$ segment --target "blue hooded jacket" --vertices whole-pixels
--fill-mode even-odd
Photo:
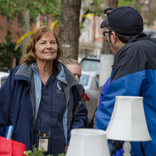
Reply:
[[[123,95],[130,96],[142,96],[143,100],[145,115],[149,132],[152,139],[152,141],[142,142],[145,154],[145,155],[152,156],[156,156],[156,130],[155,132],[156,126],[156,94],[155,96],[156,90],[156,39],[149,38],[149,37],[142,33],[133,37],[125,46],[123,46],[117,54],[113,66],[113,73],[111,79],[111,83],[106,93],[106,94],[101,103],[101,107],[97,111],[97,116],[95,128],[100,129],[106,130],[109,123],[110,119],[114,106],[115,100],[115,96],[119,96]],[[143,154],[141,149],[140,142],[131,142],[132,147],[131,150],[131,156],[142,156]]]
[[[35,117],[34,119],[35,113],[34,108],[36,104],[35,101],[35,89],[33,72],[32,68],[32,64],[25,63],[20,66],[15,67],[11,72],[3,85],[0,90],[0,136],[4,136],[7,126],[11,125],[15,126],[13,134],[12,139],[23,143],[26,145],[26,149],[29,150],[33,148],[34,142],[34,129]],[[68,145],[70,137],[71,130],[75,128],[83,128],[88,126],[88,118],[87,114],[88,112],[85,105],[84,94],[84,90],[82,86],[78,83],[73,75],[64,65],[57,61],[56,65],[58,69],[59,73],[57,79],[62,82],[63,89],[65,94],[66,104],[66,108],[63,115],[63,123],[65,139],[65,144]]]

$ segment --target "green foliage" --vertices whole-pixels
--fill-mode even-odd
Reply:
[[[61,154],[57,155],[59,156],[65,156],[65,154],[63,153]]]
[[[86,15],[92,13],[95,15],[93,16],[103,16],[103,14],[101,4],[105,1],[103,0],[92,0],[92,2],[88,5],[80,8],[84,11],[84,14],[82,15]],[[80,30],[83,30],[84,28],[84,22],[86,19],[86,17],[82,17],[80,24]],[[86,0],[81,0],[84,1]]]
[[[134,7],[137,11],[143,15],[144,19],[144,24],[148,25],[148,26],[152,25],[155,20],[156,16],[156,1],[154,0],[150,0],[150,1],[147,5],[144,1],[140,1],[139,4],[137,0],[118,0],[118,5],[121,6],[130,6]]]
[[[118,0],[118,6],[133,6],[136,2],[136,0]]]
[[[15,16],[20,12],[21,13],[23,9],[22,5],[23,5],[22,1],[24,0],[18,1],[20,0],[14,1],[6,0],[2,0],[1,3],[0,8],[0,12],[2,15],[3,16],[8,16],[9,18],[13,18],[13,16]]]
[[[141,13],[142,9],[141,8],[141,4],[136,2],[136,0],[118,0],[118,6],[130,6],[134,8],[139,12]]]
[[[34,147],[33,150],[33,152],[30,150],[24,152],[25,155],[28,156],[44,156],[44,151],[39,151],[37,147]],[[58,154],[58,156],[65,156],[65,155],[63,152],[62,154]],[[49,154],[48,154],[47,156],[54,156]]]
[[[93,2],[88,5],[84,7],[82,7],[83,10],[88,13],[94,13],[95,16],[101,16],[103,14],[102,11],[101,4],[105,1],[103,0],[93,0],[91,1]]]
[[[101,16],[103,14],[102,10],[101,5],[103,2],[103,0],[93,0],[93,5],[94,3],[95,8],[94,12],[96,16]]]
[[[11,18],[17,17],[19,14],[23,14],[22,13],[25,9],[29,9],[30,10],[30,14],[31,18],[36,18],[38,14],[46,14],[51,15],[55,18],[56,18],[60,17],[61,1],[62,0],[14,0],[12,1],[8,0],[5,0],[1,1],[0,9],[0,13],[4,16],[7,16]]]
[[[7,34],[5,38],[5,42],[1,44],[0,45],[0,67],[8,67],[10,70],[12,66],[12,61],[15,57],[17,61],[18,60],[19,60],[21,56],[21,49],[19,46],[15,52],[15,49],[16,43],[12,42],[11,33],[8,29]]]
[[[39,150],[35,147],[34,146],[33,152],[30,150],[24,152],[25,155],[28,156],[44,156],[44,151],[37,151]],[[49,154],[49,156],[50,156],[50,155]]]

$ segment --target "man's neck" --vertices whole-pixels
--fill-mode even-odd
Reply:
[[[126,45],[126,44],[120,41],[118,41],[116,48],[115,47],[113,54],[114,54],[114,58],[115,57],[122,47]]]

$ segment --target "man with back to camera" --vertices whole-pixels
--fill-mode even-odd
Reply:
[[[101,103],[101,107],[97,111],[97,116],[95,128],[100,129],[106,130],[112,113],[115,101],[115,96],[123,95],[132,96],[142,96],[143,100],[145,115],[149,132],[152,139],[152,141],[146,142],[131,142],[131,155],[134,156],[144,156],[142,155],[155,156],[156,154],[156,117],[156,39],[150,37],[142,32],[143,30],[143,20],[141,16],[138,11],[130,7],[119,7],[113,10],[109,8],[103,11],[107,15],[107,19],[101,23],[101,28],[107,29],[103,33],[103,35],[106,35],[115,59],[113,66],[110,85]],[[118,149],[119,143],[115,141],[109,144],[109,146],[112,155]]]

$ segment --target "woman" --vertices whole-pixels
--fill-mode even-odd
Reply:
[[[71,71],[77,80],[79,82],[80,82],[81,74],[81,67],[80,63],[76,60],[71,58],[67,59],[65,59],[61,60],[64,65]]]
[[[80,128],[87,127],[88,122],[87,111],[85,105],[84,94],[84,90],[82,86],[78,84],[73,75],[63,64],[58,61],[62,55],[62,49],[58,38],[55,32],[46,26],[42,26],[35,31],[31,36],[27,44],[26,50],[26,54],[23,60],[24,64],[18,66],[12,70],[9,76],[4,84],[0,90],[0,135],[3,136],[8,125],[15,125],[13,134],[12,139],[24,143],[26,146],[27,150],[32,149],[34,145],[38,147],[40,139],[44,139],[47,143],[44,148],[46,154],[53,154],[53,156],[58,156],[59,153],[64,153],[67,145],[68,145],[70,137],[70,133],[73,128]]]

